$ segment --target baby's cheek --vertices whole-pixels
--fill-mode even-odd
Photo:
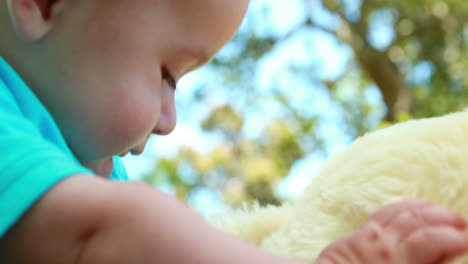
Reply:
[[[94,144],[99,144],[98,154],[102,157],[108,157],[114,155],[119,155],[142,143],[148,136],[158,121],[161,109],[161,81],[160,72],[155,70],[154,62],[151,64],[145,60],[141,60],[138,64],[133,57],[127,58],[127,63],[117,63],[106,67],[100,68],[96,72],[92,72],[95,81],[90,85],[83,85],[90,88],[88,93],[92,95],[86,101],[93,100],[93,103],[88,103],[90,109],[85,110],[94,122],[95,131],[88,136],[96,138]]]
[[[113,117],[115,126],[114,132],[118,132],[118,138],[114,139],[122,144],[121,145],[125,148],[124,152],[130,148],[135,147],[135,145],[140,144],[150,135],[158,120],[160,115],[160,100],[158,96],[150,95],[141,97],[133,104],[120,109],[119,114]]]

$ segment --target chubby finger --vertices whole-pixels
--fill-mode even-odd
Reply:
[[[403,212],[410,210],[418,210],[427,207],[432,206],[428,202],[417,200],[405,200],[400,202],[394,203],[386,206],[381,209],[373,215],[371,216],[370,220],[375,221],[384,227],[391,223],[393,219]]]
[[[442,208],[433,206],[419,208],[406,210],[395,216],[386,227],[386,231],[394,242],[398,243],[403,240],[412,233],[427,226],[449,226],[463,231],[466,227],[466,220],[457,214]]]
[[[371,221],[364,226],[359,230],[341,239],[334,242],[325,249],[319,257],[318,260],[325,261],[331,261],[328,263],[391,263],[393,257],[391,248],[395,248],[386,240],[382,232],[382,227],[377,223]],[[318,262],[316,264],[320,264],[323,262]]]
[[[315,264],[323,264],[344,263],[357,263],[358,259],[352,254],[349,248],[349,241],[352,235],[349,235],[338,240],[329,245],[324,249],[316,260]]]
[[[462,232],[454,228],[445,226],[439,226],[435,227],[429,227],[421,229],[411,234],[399,244],[399,250],[401,254],[404,254],[408,264],[413,263],[437,263],[451,258],[464,252],[468,252],[468,237]]]

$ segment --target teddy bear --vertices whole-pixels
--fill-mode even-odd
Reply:
[[[226,232],[253,243],[273,253],[313,263],[323,249],[332,242],[356,230],[363,225],[370,216],[385,205],[407,199],[419,199],[450,209],[468,218],[468,110],[440,117],[413,120],[387,127],[365,135],[354,141],[346,151],[330,158],[310,185],[296,201],[277,207],[272,206],[266,207],[254,206],[248,209],[236,210],[208,219],[214,226]],[[448,262],[452,264],[468,263],[468,256],[464,255]]]

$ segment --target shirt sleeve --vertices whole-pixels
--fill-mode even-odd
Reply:
[[[84,173],[85,174],[92,174],[92,172],[83,166],[72,156],[61,150],[51,142],[43,138],[36,127],[27,119],[23,117],[16,107],[12,100],[8,100],[8,94],[2,93],[0,88],[0,210],[0,238],[6,233],[9,228],[16,223],[27,210],[48,190],[60,181],[68,176]]]

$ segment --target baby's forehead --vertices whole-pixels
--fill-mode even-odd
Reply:
[[[165,55],[168,53],[167,47],[181,46],[180,53],[188,54],[194,64],[187,66],[190,70],[206,63],[230,38],[237,29],[244,16],[249,0],[145,0],[68,0],[75,3],[71,9],[77,6],[78,17],[86,18],[82,22],[87,25],[78,25],[80,34],[77,38],[85,38],[98,44],[115,40],[116,44],[120,46],[125,46],[125,42],[132,42],[132,39],[140,42],[139,46],[146,47],[152,46],[149,50]],[[95,31],[99,34],[89,34],[88,31]],[[87,54],[87,50],[83,48],[81,52]],[[67,24],[72,30],[73,25]]]

